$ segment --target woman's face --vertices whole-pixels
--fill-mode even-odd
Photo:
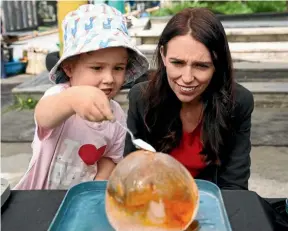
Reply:
[[[207,48],[201,43],[197,41],[190,35],[186,35],[184,36],[179,36],[175,37],[168,42],[166,56],[164,53],[164,47],[161,48],[161,53],[162,59],[166,68],[167,75],[169,84],[171,88],[182,103],[191,103],[196,101],[194,100],[199,100],[200,96],[205,90],[209,84],[212,78],[215,69],[209,52]]]

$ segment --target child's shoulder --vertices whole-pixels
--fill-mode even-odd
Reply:
[[[69,88],[69,84],[56,84],[45,91],[44,96],[57,94],[68,88]]]

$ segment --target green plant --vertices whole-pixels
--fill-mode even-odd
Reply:
[[[170,11],[171,9],[172,14],[175,14],[185,9],[186,8],[191,7],[200,8],[207,7],[208,5],[207,3],[195,2],[184,2],[180,4],[175,4],[171,7]]]
[[[6,108],[7,109],[2,110],[2,114],[3,114],[9,111],[16,110],[22,110],[26,109],[31,110],[35,109],[36,106],[38,102],[39,101],[34,99],[30,97],[24,99],[21,97],[16,95],[15,98],[15,103]]]
[[[151,14],[153,16],[166,16],[173,15],[184,9],[188,7],[205,7],[211,10],[215,13],[228,14],[226,15],[233,14],[245,14],[250,13],[273,12],[286,12],[286,0],[274,1],[238,1],[214,1],[204,2],[206,1],[189,2],[173,3],[171,6],[163,8]]]
[[[191,7],[199,7],[197,8],[204,7],[208,7],[208,4],[204,2],[183,2],[179,3],[173,3],[171,6],[163,8],[160,8],[158,11],[154,12],[151,13],[152,16],[164,16],[173,15],[181,11],[186,8]]]
[[[39,101],[32,98],[23,99],[19,97],[18,96],[19,107],[20,105],[21,109],[35,109],[36,106],[38,102]]]
[[[254,12],[244,3],[244,4],[240,2],[236,2],[232,1],[234,2],[230,2],[214,3],[216,4],[212,5],[211,10],[215,12],[215,13],[230,14],[245,14]]]
[[[257,12],[285,12],[286,8],[286,1],[284,0],[280,0],[282,1],[247,1],[247,5],[252,11],[256,13]]]
[[[151,16],[160,17],[165,16],[172,15],[172,13],[169,8],[160,8],[160,9],[156,11],[151,13]]]

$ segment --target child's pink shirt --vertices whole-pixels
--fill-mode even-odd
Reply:
[[[14,189],[22,190],[43,189],[67,189],[76,184],[81,182],[93,180],[97,173],[97,161],[102,157],[106,157],[110,158],[117,164],[123,157],[125,138],[126,132],[119,124],[106,121],[101,123],[95,123],[84,120],[77,115],[73,115],[61,125],[53,130],[45,131],[36,124],[36,128],[34,138],[32,145],[33,151],[33,155],[26,173]],[[126,117],[124,112],[117,102],[111,100],[110,102],[114,117],[126,127]],[[57,94],[70,87],[66,84],[58,84],[47,90],[43,97],[51,95]]]

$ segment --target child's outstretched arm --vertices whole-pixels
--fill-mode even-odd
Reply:
[[[35,116],[38,126],[48,129],[52,129],[58,126],[66,120],[71,116],[76,113],[81,117],[86,120],[94,122],[99,122],[105,120],[112,120],[114,119],[107,96],[99,89],[95,87],[89,86],[75,86],[63,91],[58,94],[47,96],[41,99],[37,105],[35,111]]]
[[[97,173],[95,179],[96,180],[108,180],[109,177],[116,165],[110,158],[103,157],[98,161],[97,165],[98,169],[97,168]]]
[[[71,98],[69,97],[70,89],[62,91],[58,94],[47,96],[42,98],[38,103],[35,109],[35,118],[37,122],[37,123],[40,127],[48,129],[52,129],[56,127],[72,115],[74,114],[74,111],[71,105]]]

